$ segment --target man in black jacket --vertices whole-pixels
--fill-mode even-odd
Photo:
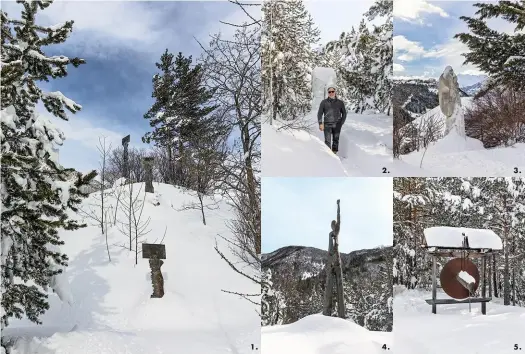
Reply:
[[[347,114],[343,101],[339,100],[336,96],[334,86],[327,89],[329,97],[321,102],[319,108],[317,118],[318,116],[319,129],[324,132],[325,143],[334,153],[338,153],[339,138],[342,126],[346,120]],[[324,116],[324,123],[323,120],[323,114]]]

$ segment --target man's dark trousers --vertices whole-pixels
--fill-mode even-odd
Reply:
[[[334,124],[326,125],[324,126],[324,130],[325,144],[335,153],[339,152],[338,151],[340,133],[342,128],[342,124],[341,119],[337,124],[333,125]]]

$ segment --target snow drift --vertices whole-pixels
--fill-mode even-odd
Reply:
[[[490,149],[485,149],[481,141],[469,137],[463,138],[454,129],[447,135],[430,145],[427,150],[423,149],[402,156],[394,162],[394,170],[395,176],[466,176],[473,177],[496,176],[508,176],[514,173],[514,167],[525,166],[525,144],[521,143],[508,147],[502,147]],[[444,122],[446,118],[438,105],[413,121],[416,128],[426,121],[433,119],[439,122],[443,122],[443,134],[445,126]],[[472,98],[466,97],[461,99],[463,111],[472,104]],[[422,166],[420,167],[423,158]]]
[[[499,299],[487,302],[487,315],[481,315],[481,303],[471,304],[472,312],[469,312],[469,304],[437,305],[437,314],[431,314],[431,306],[424,301],[431,298],[431,292],[419,290],[405,290],[404,287],[395,286],[394,309],[395,353],[418,354],[422,353],[435,354],[462,354],[466,353],[485,354],[501,354],[513,352],[515,343],[523,343],[522,337],[525,332],[525,308],[512,306],[504,306],[498,303]],[[438,298],[450,298],[444,293],[438,290]],[[520,344],[524,350],[525,344]]]
[[[74,231],[61,231],[61,238],[66,242],[61,250],[71,258],[66,275],[70,283],[71,305],[63,304],[56,295],[51,294],[49,300],[51,308],[42,318],[43,326],[37,326],[26,320],[13,321],[3,334],[16,339],[15,354],[97,354],[180,353],[189,354],[252,353],[251,345],[260,345],[260,317],[255,313],[256,307],[245,300],[222,291],[226,290],[252,294],[260,292],[260,288],[232,270],[214,250],[217,233],[227,238],[232,236],[225,222],[233,217],[231,210],[221,201],[217,210],[206,211],[207,225],[203,225],[200,210],[178,211],[185,205],[198,200],[175,186],[154,183],[155,193],[146,193],[143,219],[151,218],[150,233],[142,240],[149,243],[160,242],[165,232],[166,258],[162,267],[165,281],[165,296],[160,299],[151,299],[152,288],[148,261],[139,254],[138,265],[135,266],[135,254],[129,251],[129,238],[121,234],[115,225],[107,233],[112,262],[108,261],[105,239],[97,225]],[[218,238],[218,247],[235,262],[235,257],[230,253],[226,242]],[[84,201],[84,208],[94,203],[97,192]],[[134,184],[134,192],[144,194],[144,184]],[[108,195],[108,203],[115,212],[116,199]],[[124,216],[120,210],[116,218],[122,220]]]
[[[264,354],[287,354],[291,353],[304,354],[346,354],[350,353],[369,354],[380,354],[386,351],[382,348],[386,343],[386,348],[392,348],[392,333],[370,331],[348,320],[320,315],[311,315],[291,324],[286,325],[268,326],[262,328],[262,344]]]

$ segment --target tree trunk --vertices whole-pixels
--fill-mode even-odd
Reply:
[[[199,198],[201,214],[202,214],[202,220],[204,225],[206,225],[206,220],[204,210],[203,197],[202,193],[198,192],[197,191],[198,198]]]
[[[336,279],[337,300],[338,306],[338,317],[345,318],[345,309],[343,289],[342,272],[342,268],[340,256],[338,249],[338,236],[336,233],[335,237],[334,248],[334,256],[333,256]]]

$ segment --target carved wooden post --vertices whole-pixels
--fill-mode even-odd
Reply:
[[[123,155],[123,172],[122,170],[123,175],[128,181],[128,183],[131,183],[130,178],[130,173],[128,157],[128,147],[130,140],[130,135],[128,135],[122,139],[122,145],[124,150]]]
[[[164,295],[164,281],[161,270],[163,263],[162,259],[166,259],[165,245],[161,244],[147,244],[143,243],[142,246],[142,258],[148,258],[151,271],[151,277],[153,292],[150,298],[162,298]]]
[[[342,276],[342,265],[339,250],[338,248],[339,242],[338,238],[340,229],[340,200],[337,200],[337,221],[333,220],[331,224],[332,231],[329,235],[329,243],[328,258],[326,268],[327,277],[325,289],[323,314],[327,316],[331,316],[333,305],[333,279],[335,275],[336,296],[338,307],[338,316],[345,319],[345,311]]]
[[[154,193],[153,180],[153,175],[152,171],[153,165],[153,157],[144,157],[145,175],[145,192],[148,193]]]

